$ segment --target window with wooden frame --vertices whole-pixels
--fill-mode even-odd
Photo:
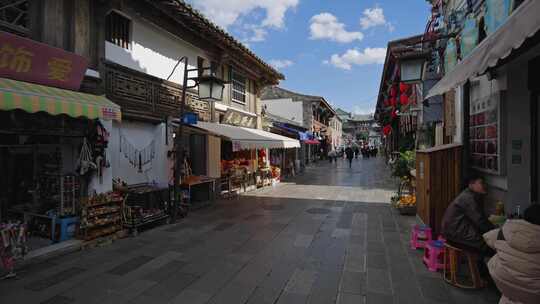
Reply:
[[[106,17],[106,40],[118,46],[126,49],[130,49],[131,35],[131,20],[119,13],[112,10]]]
[[[29,26],[30,22],[29,17],[29,11],[30,1],[0,1],[0,30],[6,31],[25,36],[29,33]]]
[[[232,95],[232,101],[243,104],[247,103],[246,102],[246,92],[247,78],[241,74],[233,70],[232,69],[231,76],[231,80],[232,84],[231,88],[232,92],[231,97]]]

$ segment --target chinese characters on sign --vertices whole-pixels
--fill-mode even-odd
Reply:
[[[0,31],[0,77],[2,77],[69,89],[78,90],[82,81],[87,65],[87,61],[85,58],[69,52],[8,33]]]

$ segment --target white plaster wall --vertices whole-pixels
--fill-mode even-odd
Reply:
[[[154,125],[146,123],[128,121],[124,121],[120,123],[113,123],[112,139],[110,144],[110,148],[112,171],[112,178],[120,178],[129,184],[144,183],[156,183],[164,186],[168,184],[170,173],[170,162],[167,157],[167,151],[172,150],[172,137],[169,129],[169,138],[168,145],[166,145],[165,136],[166,131],[165,123]],[[141,150],[148,146],[155,139],[155,157],[150,164],[143,166],[143,172],[138,172],[138,168],[131,165],[128,160],[120,150],[120,134],[126,137],[129,142],[137,149]]]
[[[303,125],[303,115],[302,102],[296,102],[289,98],[284,99],[262,100],[261,99],[261,103],[267,107],[267,112],[271,114],[291,120]]]
[[[197,56],[207,59],[202,50],[195,47],[171,34],[137,17],[134,14],[126,13],[132,17],[132,40],[130,49],[124,49],[106,41],[105,50],[105,58],[116,63],[147,74],[164,79],[168,77],[177,63],[182,56],[187,56],[189,61],[188,68],[196,68],[197,64]],[[180,63],[169,80],[182,85],[184,64]],[[189,77],[196,77],[197,71],[189,73]]]

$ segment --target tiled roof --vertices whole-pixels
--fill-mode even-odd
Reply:
[[[243,44],[237,40],[224,30],[209,20],[201,13],[183,0],[145,0],[149,3],[154,5],[159,8],[165,13],[169,14],[173,11],[176,18],[183,19],[187,19],[198,28],[192,28],[195,32],[199,32],[202,36],[201,29],[205,29],[211,38],[224,45],[230,49],[239,52],[244,56],[253,60],[266,72],[273,75],[276,79],[285,79],[284,75],[271,66],[256,55]]]

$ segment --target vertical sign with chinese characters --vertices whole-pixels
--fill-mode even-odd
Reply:
[[[0,77],[24,81],[73,90],[78,90],[83,79],[88,63],[84,57],[25,38],[1,31],[0,32]]]

